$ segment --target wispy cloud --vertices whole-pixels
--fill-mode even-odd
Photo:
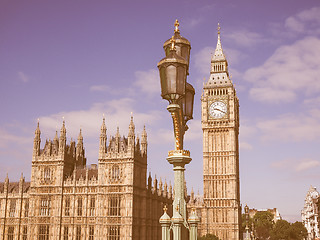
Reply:
[[[22,145],[30,143],[31,138],[19,135],[13,134],[14,133],[7,131],[4,127],[0,128],[0,149],[4,149],[3,150],[9,147],[12,143],[20,145]]]
[[[271,141],[297,142],[306,141],[311,141],[319,138],[320,134],[320,118],[311,114],[312,112],[308,113],[304,112],[305,113],[295,114],[292,113],[279,116],[272,119],[260,119],[256,126],[259,131],[261,140],[270,142]]]
[[[151,69],[147,71],[136,71],[135,74],[136,79],[133,85],[139,89],[137,90],[139,90],[148,96],[155,96],[155,95],[159,96],[160,92],[160,83],[159,72],[155,69]]]
[[[279,161],[273,162],[271,165],[272,168],[279,169],[285,169],[292,172],[302,172],[319,167],[320,165],[320,161],[308,158],[305,158],[301,159],[287,159]]]
[[[290,31],[294,33],[301,33],[314,35],[316,34],[320,34],[320,7],[313,7],[313,8],[302,11],[299,13],[293,16],[288,17],[285,21],[285,28]]]
[[[312,37],[307,37],[298,41],[291,45],[280,46],[271,57],[265,61],[264,65],[247,70],[244,75],[244,78],[253,84],[253,86],[250,91],[250,95],[252,99],[267,103],[293,102],[296,98],[297,93],[306,95],[320,92],[320,52],[314,49],[320,49],[320,39]]]
[[[253,148],[253,147],[250,143],[242,141],[241,140],[239,146],[240,144],[240,150],[252,150]]]
[[[211,56],[214,52],[215,49],[212,47],[205,47],[198,52],[193,55],[194,62],[195,66],[200,73],[205,75],[206,77],[210,72],[210,68]]]
[[[97,92],[108,92],[112,89],[107,85],[94,85],[90,87],[90,91]]]
[[[18,75],[19,79],[23,82],[25,83],[29,82],[29,77],[24,73],[20,71],[19,70]]]
[[[242,47],[252,47],[257,45],[268,41],[264,36],[259,33],[250,31],[245,29],[241,29],[243,30],[237,30],[230,33],[225,34],[226,39],[235,44]]]

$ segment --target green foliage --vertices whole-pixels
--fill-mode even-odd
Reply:
[[[269,212],[265,211],[258,211],[253,218],[249,218],[249,222],[248,226],[249,228],[249,232],[253,231],[252,230],[252,223],[254,224],[254,228],[255,236],[260,240],[301,240],[306,239],[307,235],[307,230],[301,222],[290,223],[285,220],[279,220],[274,224],[273,218],[273,214]],[[245,233],[246,221],[244,213],[242,216],[242,232]],[[199,240],[204,240],[205,238]]]
[[[270,236],[271,236],[270,240],[302,240],[306,238],[307,236],[307,231],[303,224],[300,222],[296,222],[292,224],[291,224],[285,220],[278,220],[275,224],[271,232]]]
[[[290,239],[300,240],[305,239],[306,239],[308,235],[307,230],[303,224],[302,222],[298,222],[298,221],[292,224],[291,223]]]
[[[290,223],[285,220],[278,220],[274,225],[273,229],[271,230],[270,235],[272,240],[278,240],[278,239],[288,240],[290,236],[291,227]]]
[[[220,239],[216,236],[212,234],[207,234],[201,237],[198,237],[198,240],[218,240]]]
[[[273,221],[273,214],[267,211],[259,211],[254,215],[253,220],[255,227],[256,236],[257,238],[262,240],[264,239],[268,239],[270,236],[270,231],[272,230],[274,222]]]

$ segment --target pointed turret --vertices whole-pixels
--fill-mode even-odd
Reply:
[[[155,176],[153,183],[153,192],[156,193],[158,188],[158,181],[156,175]]]
[[[134,136],[135,134],[135,126],[133,120],[133,113],[131,113],[131,118],[129,126],[129,136]]]
[[[139,135],[137,135],[136,140],[136,145],[135,149],[137,153],[140,153],[140,140]]]
[[[119,153],[120,151],[120,137],[121,139],[120,134],[119,127],[117,127],[117,130],[115,138],[115,145],[116,145],[115,149],[116,147],[115,151]]]
[[[25,180],[23,176],[23,173],[21,173],[21,176],[19,182],[19,193],[22,193],[23,191],[23,185]]]
[[[57,130],[54,138],[53,141],[54,148],[57,150],[59,146],[59,140],[58,136],[58,132]]]
[[[147,133],[145,127],[146,126],[144,126],[141,136],[141,152],[143,156],[146,156],[147,154]]]
[[[148,183],[148,190],[151,190],[152,188],[152,181],[151,172],[149,172]]]
[[[229,85],[231,84],[231,81],[229,77],[228,67],[228,63],[222,48],[220,33],[220,26],[218,23],[218,36],[216,48],[214,54],[211,59],[211,74],[208,82],[209,84],[213,84],[214,86]]]
[[[214,55],[213,54],[211,62],[216,61],[226,61],[226,58],[223,52],[222,45],[221,46],[220,31],[220,25],[218,22],[218,38],[216,47]]]
[[[193,204],[194,200],[194,193],[193,186],[191,191],[190,198],[192,199],[190,199]]]
[[[60,131],[59,146],[59,154],[63,154],[65,153],[66,141],[66,132],[65,121],[63,118],[63,124]]]
[[[82,130],[80,127],[79,137],[78,135],[78,140],[76,148],[76,160],[79,161],[79,160],[81,161],[83,159],[84,155],[83,141]]]
[[[33,157],[41,155],[40,154],[40,146],[41,140],[40,135],[41,133],[39,125],[39,118],[38,120],[37,127],[35,131],[34,145],[33,148]]]
[[[164,196],[165,198],[168,194],[168,188],[166,179],[165,178],[164,188],[163,193],[164,191]]]
[[[173,194],[172,189],[171,180],[169,184],[169,189],[168,196],[169,198],[173,198]]]
[[[162,196],[163,190],[163,186],[162,179],[160,176],[159,186],[158,191],[158,195],[161,196]]]
[[[8,189],[9,183],[8,173],[7,173],[4,183],[4,192],[7,193],[8,193]]]
[[[135,145],[135,126],[133,120],[133,116],[131,112],[131,120],[129,125],[128,142],[128,152],[134,153]]]
[[[106,147],[107,139],[106,130],[107,130],[105,122],[105,118],[103,115],[103,122],[101,128],[100,136],[99,151],[99,160],[100,158],[101,160],[106,152]]]

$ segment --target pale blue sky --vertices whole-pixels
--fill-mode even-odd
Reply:
[[[152,173],[169,181],[173,179],[171,166],[166,161],[167,152],[173,148],[172,121],[166,109],[167,102],[161,99],[157,63],[164,55],[162,45],[173,33],[173,24],[176,18],[180,21],[181,35],[187,38],[192,44],[189,81],[196,89],[194,119],[189,124],[190,129],[185,136],[185,147],[190,150],[193,160],[187,168],[186,174],[188,189],[202,192],[202,132],[200,122],[200,100],[203,78],[209,78],[210,55],[215,48],[217,36],[216,25],[220,21],[222,45],[229,62],[230,72],[240,100],[240,179],[242,203],[255,208],[277,208],[287,220],[299,220],[304,199],[310,185],[319,186],[320,154],[320,5],[319,0],[294,1],[282,0],[260,1],[252,0],[238,1],[189,0],[183,1],[51,1],[19,1],[1,0],[0,5],[0,101],[0,181],[3,181],[7,172],[11,181],[16,181],[22,172],[30,180],[33,139],[37,118],[40,118],[42,143],[48,138],[54,138],[55,130],[60,128],[65,115],[68,140],[77,138],[79,128],[82,127],[88,163],[97,163],[99,133],[103,112],[106,116],[108,136],[113,135],[118,124],[122,135],[127,135],[131,112],[133,112],[137,133],[141,133],[144,123],[148,133],[148,163]]]

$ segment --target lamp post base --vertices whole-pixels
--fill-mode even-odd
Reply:
[[[181,223],[176,223],[180,226],[181,232],[181,239],[188,239],[187,218],[186,206],[185,195],[185,174],[184,176],[185,169],[185,165],[191,162],[190,152],[186,150],[173,150],[168,153],[167,161],[173,165],[174,175],[174,193],[173,212],[177,211],[181,216],[183,220]]]

